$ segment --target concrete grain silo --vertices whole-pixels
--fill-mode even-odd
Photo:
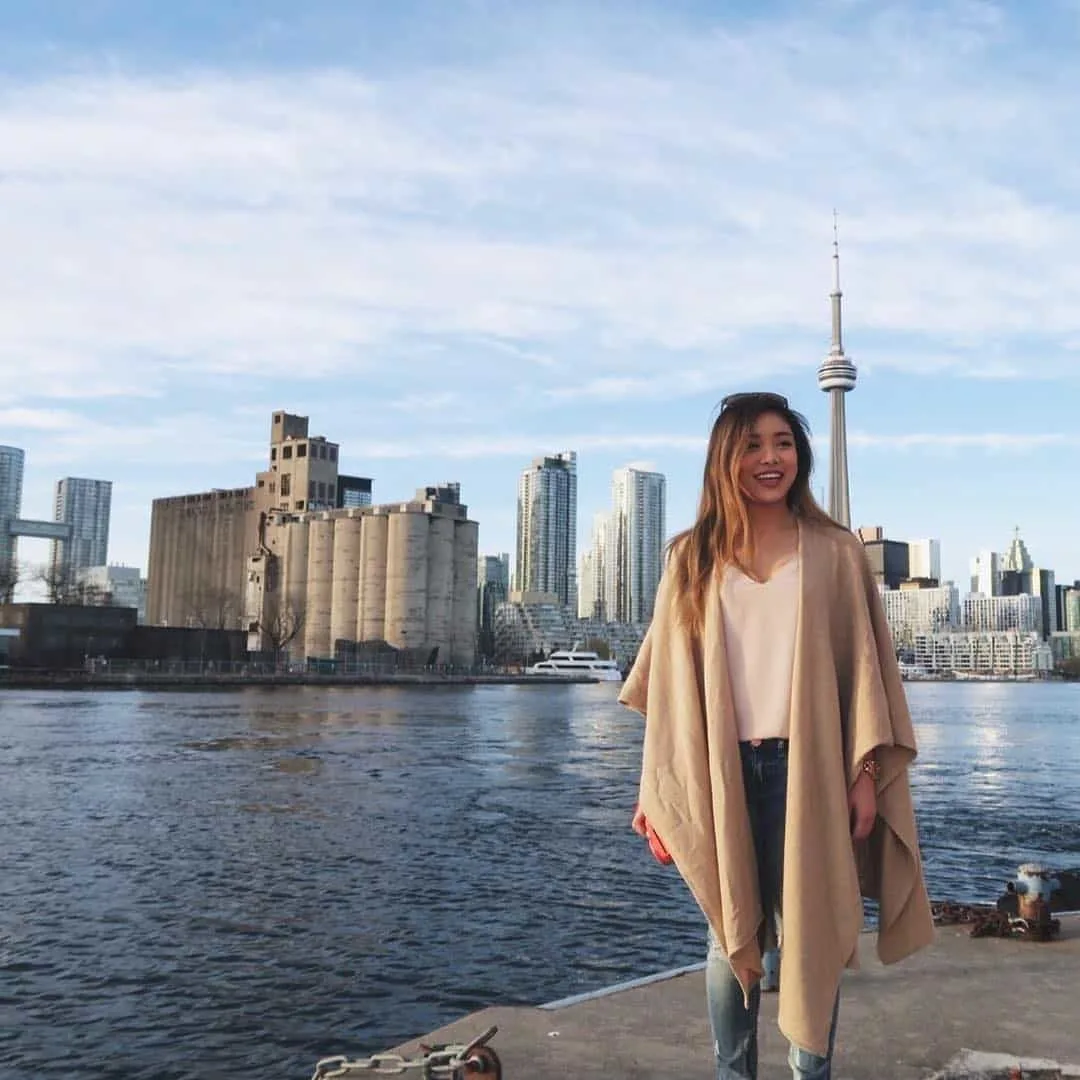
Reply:
[[[387,549],[389,517],[388,513],[370,513],[362,518],[360,579],[359,584],[360,614],[357,641],[378,641],[386,639]]]
[[[331,615],[333,584],[334,520],[326,513],[311,516],[309,530],[307,588],[304,636],[306,657],[333,657],[333,643],[331,639]]]
[[[279,527],[282,535],[280,564],[283,574],[281,591],[285,607],[291,618],[306,617],[309,537],[309,521],[305,518],[282,523]],[[303,642],[303,631],[297,637],[293,651],[299,650]]]
[[[359,618],[358,604],[363,518],[359,513],[337,518],[334,526],[331,617],[330,624],[330,644],[331,656],[337,640],[355,641]]]
[[[426,644],[426,624],[429,515],[423,512],[399,511],[389,515],[386,575],[386,640],[397,648],[410,649],[420,648]]]
[[[451,624],[451,652],[450,661],[456,666],[470,667],[475,663],[477,631],[477,588],[478,524],[472,521],[462,520],[454,523],[454,576]]]
[[[429,648],[439,647],[438,662],[448,664],[451,660],[451,623],[453,598],[455,521],[451,517],[434,516],[429,519],[427,558],[426,613],[425,645]]]

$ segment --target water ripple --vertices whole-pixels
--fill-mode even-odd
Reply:
[[[674,873],[655,864],[628,828],[640,751],[640,722],[606,688],[288,689],[209,694],[125,693],[84,695],[5,693],[0,701],[0,817],[5,823],[5,872],[0,880],[0,1008],[13,1022],[0,1023],[0,1072],[70,1079],[307,1076],[317,1056],[379,1050],[491,1003],[536,1004],[701,958],[702,920]],[[995,897],[1020,861],[1039,857],[1059,866],[1080,864],[1080,686],[924,685],[910,688],[922,753],[914,783],[931,892],[963,900]]]

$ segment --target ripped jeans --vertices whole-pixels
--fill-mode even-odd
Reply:
[[[757,861],[761,902],[767,918],[777,918],[781,895],[788,765],[786,740],[767,740],[761,744],[740,743],[744,779],[751,829]],[[712,1027],[718,1080],[756,1080],[758,1049],[757,1030],[761,993],[760,982],[751,989],[748,1009],[745,1005],[743,991],[715,937],[710,930],[706,977],[707,999]],[[794,1080],[830,1080],[839,1000],[837,996],[829,1037],[828,1055],[823,1057],[792,1045],[788,1054]]]

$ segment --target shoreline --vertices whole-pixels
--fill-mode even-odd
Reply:
[[[178,689],[242,689],[250,687],[305,686],[336,687],[450,687],[488,685],[553,686],[598,684],[601,680],[586,676],[556,676],[509,674],[472,674],[450,675],[429,672],[366,674],[338,674],[300,673],[277,674],[181,673],[130,673],[70,672],[58,673],[9,671],[0,675],[0,689],[40,690],[143,689],[173,690]]]

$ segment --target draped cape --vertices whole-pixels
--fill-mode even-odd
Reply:
[[[834,1000],[844,967],[857,967],[864,896],[879,901],[877,949],[883,963],[897,962],[933,941],[933,924],[923,873],[907,770],[916,756],[915,737],[884,608],[861,542],[845,529],[800,521],[799,598],[790,718],[782,898],[783,961],[779,1005],[780,1030],[798,1047],[825,1055]],[[646,717],[638,803],[709,922],[746,995],[763,972],[759,934],[763,919],[726,655],[718,573],[712,575],[701,632],[691,632],[678,613],[670,561],[659,586],[652,623],[618,700]],[[847,799],[864,755],[875,749],[882,770],[877,786],[877,819],[869,840],[853,844]]]

